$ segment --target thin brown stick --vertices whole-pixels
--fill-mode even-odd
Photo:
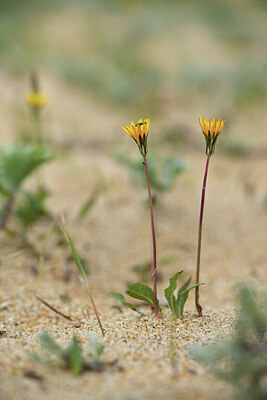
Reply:
[[[65,314],[59,310],[58,310],[42,298],[38,295],[32,291],[28,289],[24,289],[31,294],[40,301],[40,302],[53,311],[64,318],[72,322],[75,322],[71,317]]]

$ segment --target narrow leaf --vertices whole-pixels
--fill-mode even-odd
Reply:
[[[109,296],[119,301],[124,305],[129,308],[143,315],[143,314],[136,306],[131,303],[127,302],[123,295],[119,293],[109,292],[102,292],[102,294]]]
[[[184,295],[184,293],[188,293],[193,289],[198,286],[206,284],[202,282],[199,283],[195,284],[186,289],[181,295]]]
[[[194,288],[201,285],[204,285],[204,283],[198,283],[191,286],[185,290],[181,293],[180,292],[180,296],[181,297],[177,298],[178,316],[178,318],[182,318],[183,314],[183,312],[184,306],[188,298],[189,292]]]
[[[74,375],[79,375],[81,372],[83,367],[82,352],[79,341],[78,340],[76,336],[74,336],[70,345],[66,348],[65,352],[65,356],[69,365],[69,367]]]
[[[92,195],[87,200],[82,206],[78,213],[77,218],[77,219],[79,222],[83,221],[83,220],[90,211],[94,205],[96,201],[97,198],[96,195]]]
[[[64,233],[71,248],[74,260],[80,273],[86,287],[88,287],[88,283],[87,281],[85,272],[81,261],[75,246],[73,241],[70,235],[68,230],[64,226]]]
[[[63,352],[62,348],[61,347],[53,337],[54,336],[50,335],[45,331],[41,331],[38,336],[41,346],[52,354],[62,356]]]
[[[89,337],[88,338],[90,345],[90,352],[92,356],[95,361],[98,361],[101,356],[102,355],[104,350],[104,346],[100,343],[98,341],[96,337],[93,333],[90,333]]]
[[[189,293],[187,292],[183,294],[182,294],[179,299],[179,302],[177,304],[178,314],[178,318],[182,318],[183,316],[183,312],[185,304],[188,298]]]
[[[178,299],[184,291],[185,290],[187,289],[191,281],[191,276],[180,288],[178,291],[177,298],[177,302],[178,300]]]
[[[177,281],[182,273],[182,271],[179,271],[181,272],[177,272],[171,279],[170,277],[170,282],[169,286],[165,289],[165,297],[168,302],[169,305],[174,316],[177,318],[177,309],[176,300],[174,294],[175,289],[176,291],[177,285]]]

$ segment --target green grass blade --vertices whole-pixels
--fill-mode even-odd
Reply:
[[[80,273],[87,291],[90,300],[99,325],[103,336],[105,335],[105,332],[102,325],[92,294],[89,286],[83,266],[73,241],[67,227],[63,216],[62,215],[63,225],[63,229],[62,229],[66,239],[70,246],[72,251],[72,254],[78,269]]]
[[[77,221],[81,222],[86,216],[90,211],[96,202],[97,198],[97,196],[95,195],[91,195],[88,200],[83,204],[77,215]]]

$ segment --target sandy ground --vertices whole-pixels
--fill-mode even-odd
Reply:
[[[49,207],[57,219],[64,210],[68,225],[81,256],[86,260],[91,272],[89,278],[106,332],[103,340],[67,247],[57,246],[58,236],[55,232],[49,237],[44,267],[40,276],[35,275],[39,257],[18,239],[1,234],[0,299],[0,331],[7,331],[0,339],[0,399],[74,399],[77,395],[81,399],[114,399],[123,400],[146,399],[228,399],[232,388],[215,378],[203,367],[190,358],[187,347],[197,342],[207,343],[231,334],[235,320],[236,288],[240,282],[251,280],[261,287],[266,277],[266,253],[267,213],[263,206],[266,189],[266,158],[263,152],[252,152],[243,157],[231,157],[219,150],[211,161],[207,192],[203,238],[203,250],[201,280],[207,284],[201,288],[201,302],[204,312],[203,319],[196,318],[192,294],[186,306],[185,318],[174,322],[164,305],[163,289],[167,287],[169,278],[179,269],[194,274],[201,184],[205,160],[202,134],[197,125],[189,134],[189,143],[199,130],[195,148],[177,149],[187,162],[187,170],[181,175],[172,191],[163,195],[156,210],[159,261],[172,256],[173,262],[160,266],[159,297],[164,309],[164,318],[160,321],[151,316],[149,309],[143,308],[145,318],[123,308],[123,314],[111,307],[117,302],[100,294],[101,290],[124,292],[130,282],[140,280],[132,266],[151,259],[151,248],[149,212],[142,202],[142,189],[133,186],[126,170],[114,161],[113,154],[117,144],[134,155],[134,144],[122,133],[121,126],[128,118],[93,104],[72,92],[73,112],[64,87],[56,87],[62,101],[55,114],[47,110],[51,133],[49,137],[59,157],[44,170],[44,179],[52,195],[49,200]],[[29,357],[30,351],[41,351],[36,334],[42,329],[47,329],[62,343],[67,343],[75,333],[83,344],[85,359],[88,333],[94,331],[105,346],[103,361],[118,360],[116,366],[107,368],[103,373],[87,372],[76,378],[69,372],[34,364]],[[79,224],[74,216],[100,179],[105,188],[89,215]],[[63,311],[83,321],[82,327],[77,328],[47,309],[27,292],[25,288],[30,288]],[[41,222],[28,233],[38,252],[42,247],[49,222]],[[5,133],[0,139],[5,144],[14,134],[18,122],[5,118],[5,108],[1,113]],[[175,148],[164,146],[161,153],[175,153]],[[160,140],[160,121],[155,130],[155,139]],[[69,150],[63,151],[61,145],[67,142],[72,144]],[[65,293],[71,298],[68,304],[61,299]],[[9,227],[18,227],[12,219]],[[71,126],[78,127],[72,134]],[[263,146],[267,142],[262,135]],[[105,120],[100,119],[105,112]]]

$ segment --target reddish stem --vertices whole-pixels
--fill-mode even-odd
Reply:
[[[0,230],[5,230],[6,228],[7,223],[11,213],[13,207],[14,201],[14,195],[10,195],[4,207],[1,218],[0,223]]]
[[[207,156],[205,171],[203,182],[202,191],[201,201],[200,212],[199,226],[198,235],[197,259],[196,272],[196,284],[200,283],[199,282],[200,274],[200,266],[201,248],[202,232],[202,228],[204,209],[205,197],[207,178],[210,156]],[[199,287],[198,285],[195,289],[195,303],[199,318],[200,317],[202,317],[202,308],[200,304],[199,303]]]
[[[146,173],[147,184],[148,188],[149,200],[150,207],[151,223],[152,236],[153,252],[153,270],[152,274],[153,280],[154,304],[152,308],[153,313],[159,318],[161,318],[158,307],[157,290],[157,263],[156,242],[156,238],[155,229],[154,216],[152,199],[151,192],[149,177],[147,163],[146,157],[144,154],[144,162]]]

